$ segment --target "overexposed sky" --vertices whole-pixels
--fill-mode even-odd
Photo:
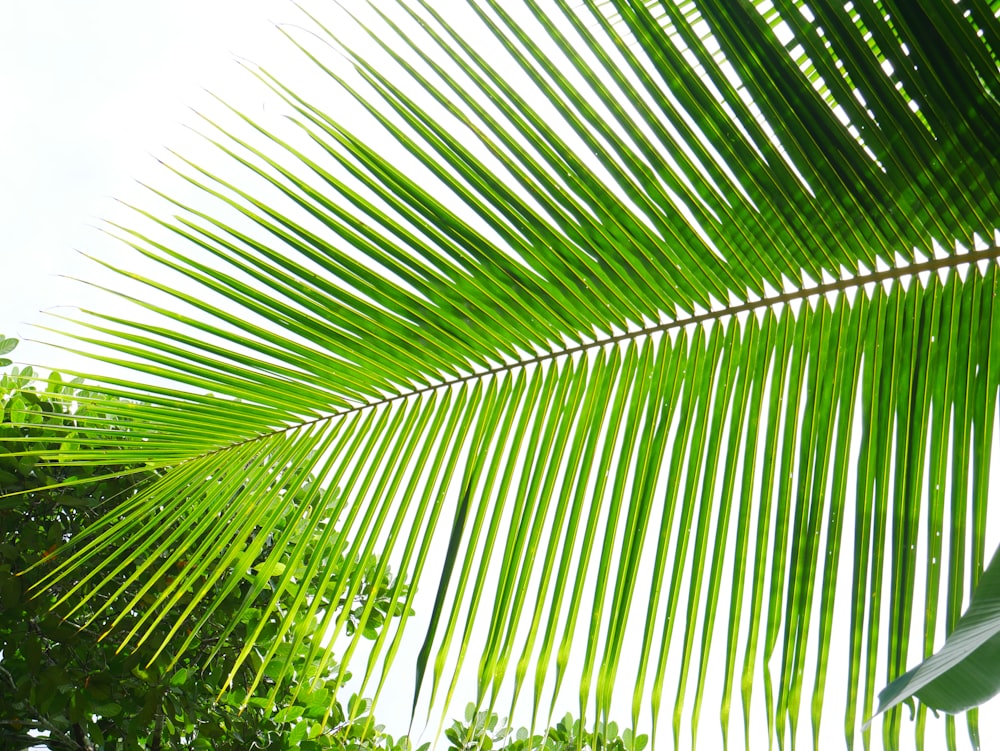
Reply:
[[[34,337],[30,325],[46,321],[39,311],[65,305],[87,304],[94,296],[87,288],[58,279],[59,274],[82,276],[98,282],[111,276],[78,255],[77,250],[115,259],[125,249],[88,225],[123,213],[110,197],[133,201],[141,193],[135,179],[155,180],[161,169],[152,156],[183,139],[183,124],[196,120],[187,107],[204,100],[203,86],[244,101],[259,91],[234,59],[234,53],[254,57],[284,44],[268,20],[286,18],[295,10],[282,0],[180,0],[148,2],[129,0],[4,0],[0,14],[0,250],[4,288],[0,298],[0,333],[10,336]],[[15,353],[18,360],[63,365],[62,358],[25,342]]]

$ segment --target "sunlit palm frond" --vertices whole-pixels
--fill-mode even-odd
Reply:
[[[178,159],[172,169],[198,190],[198,202],[174,199],[175,215],[145,213],[149,229],[114,230],[161,269],[164,276],[117,271],[151,288],[142,318],[88,313],[76,342],[135,375],[94,379],[107,422],[39,454],[68,464],[153,465],[162,475],[93,532],[49,577],[80,576],[66,606],[94,596],[120,570],[149,583],[186,564],[149,607],[108,597],[130,646],[164,618],[176,624],[175,655],[198,635],[193,603],[226,596],[211,583],[242,574],[289,518],[336,518],[319,549],[282,551],[296,562],[259,580],[305,592],[283,618],[297,647],[319,656],[342,645],[347,666],[360,641],[316,602],[354,594],[361,580],[330,580],[338,557],[381,551],[400,573],[392,600],[432,609],[423,650],[402,652],[407,613],[375,640],[362,676],[367,691],[382,692],[387,675],[414,674],[437,708],[455,698],[458,675],[474,675],[479,704],[522,700],[542,722],[559,692],[575,694],[588,721],[605,719],[624,691],[633,724],[651,718],[658,743],[698,724],[713,659],[722,656],[721,720],[726,729],[737,689],[746,715],[763,712],[771,735],[785,740],[808,714],[815,736],[828,692],[847,692],[846,735],[857,738],[881,681],[902,673],[952,627],[982,567],[1000,360],[995,231],[1000,123],[997,14],[986,2],[816,3],[477,1],[460,8],[403,0],[345,14],[312,8],[312,35],[285,30],[333,89],[305,94],[265,68],[254,69],[289,114],[287,124],[260,124],[238,112],[206,128],[231,166],[212,170]],[[338,492],[335,509],[318,508],[321,493],[288,494],[312,473]],[[849,632],[847,654],[830,655],[833,629]],[[831,659],[848,666],[844,685],[828,686]],[[357,104],[368,126],[347,125],[346,101]],[[247,645],[233,660],[277,660]],[[885,739],[899,736],[899,713],[885,719]]]

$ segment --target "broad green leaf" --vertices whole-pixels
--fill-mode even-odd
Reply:
[[[182,668],[174,672],[170,679],[170,685],[175,686],[183,686],[187,681],[191,671],[187,668]]]
[[[1000,692],[1000,672],[996,668],[1000,661],[1000,554],[995,554],[992,561],[980,578],[969,607],[957,622],[941,648],[917,666],[897,678],[879,693],[878,714],[915,697],[931,708],[950,713],[958,713],[983,703]]]

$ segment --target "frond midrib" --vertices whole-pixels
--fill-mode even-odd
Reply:
[[[1000,244],[983,250],[973,250],[903,266],[899,266],[808,287],[681,318],[598,339],[582,344],[557,349],[530,357],[385,397],[306,421],[299,422],[211,450],[190,459],[202,458],[276,435],[302,429],[368,409],[375,408],[436,391],[564,357],[587,352],[610,345],[699,324],[712,323],[746,313],[783,306],[798,301],[860,289],[869,284],[897,281],[924,273],[951,269],[986,261],[997,261],[1000,257]]]

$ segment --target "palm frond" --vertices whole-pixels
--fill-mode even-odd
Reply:
[[[478,706],[525,702],[540,722],[564,692],[578,690],[580,716],[602,723],[626,686],[631,723],[651,721],[656,742],[698,728],[713,659],[725,666],[719,716],[726,736],[738,687],[749,747],[751,714],[763,711],[770,738],[794,738],[807,714],[816,739],[828,691],[846,692],[845,734],[852,744],[873,708],[879,666],[893,679],[950,631],[983,565],[1000,357],[996,229],[1000,122],[997,9],[984,2],[597,2],[476,0],[446,12],[423,0],[399,0],[344,13],[320,6],[309,15],[315,34],[285,33],[334,89],[307,96],[262,67],[253,71],[288,113],[287,123],[261,124],[235,110],[205,126],[229,166],[209,170],[178,157],[170,169],[197,190],[203,205],[172,198],[168,213],[140,211],[148,229],[111,229],[161,270],[155,276],[109,267],[150,292],[130,298],[142,316],[86,313],[74,345],[133,375],[97,378],[92,406],[107,420],[37,456],[71,465],[151,465],[163,475],[113,514],[46,578],[79,577],[65,604],[100,596],[117,612],[126,648],[169,618],[178,639],[159,648],[179,656],[197,635],[196,602],[212,610],[213,582],[250,573],[265,540],[297,520],[330,519],[320,548],[283,550],[257,574],[260,584],[304,592],[281,618],[295,645],[325,666],[337,644],[342,680],[363,636],[318,603],[354,597],[362,579],[331,580],[335,560],[383,550],[400,573],[391,601],[405,600],[403,615],[373,642],[361,681],[379,695],[390,675],[417,673],[420,695],[447,707],[463,674],[474,675]],[[148,607],[103,591],[101,583],[128,569],[133,583],[176,575]],[[417,590],[433,607],[423,647],[413,659],[400,646]],[[291,494],[312,474],[338,493],[334,509],[318,507],[321,493]],[[258,660],[288,670],[287,655],[257,655],[251,641],[233,661]],[[883,738],[894,747],[901,721],[895,709],[884,720]],[[834,628],[849,631],[847,655],[829,653]],[[831,659],[847,664],[846,684],[828,687]],[[345,124],[347,100],[353,101],[368,127]]]

